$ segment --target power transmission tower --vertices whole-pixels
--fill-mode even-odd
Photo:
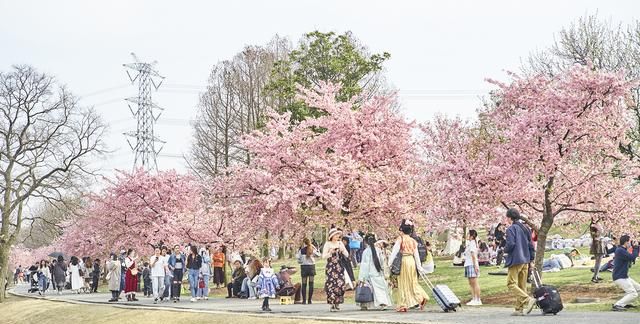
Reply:
[[[163,109],[153,103],[151,94],[153,89],[157,90],[165,78],[159,74],[155,68],[157,61],[150,63],[145,63],[141,62],[134,53],[131,53],[135,63],[123,64],[124,67],[129,68],[126,72],[132,83],[138,85],[138,97],[127,98],[126,100],[137,105],[136,110],[129,104],[130,111],[137,120],[137,130],[124,133],[131,148],[135,152],[134,169],[142,167],[145,171],[158,170],[157,157],[165,142],[156,137],[154,133],[154,126],[160,115]],[[156,150],[156,143],[161,143],[160,148]],[[136,71],[133,75],[128,70]]]

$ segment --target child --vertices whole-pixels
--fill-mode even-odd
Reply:
[[[213,255],[213,265],[214,269],[213,278],[213,282],[216,286],[216,289],[220,288],[220,286],[224,284],[225,280],[224,275],[224,271],[225,255],[221,246]]]
[[[151,271],[148,262],[144,262],[143,267],[142,274],[144,286],[144,296],[147,297],[151,297],[152,295],[152,289]]]
[[[464,261],[465,277],[468,278],[472,297],[472,300],[465,305],[470,306],[478,306],[482,305],[480,297],[480,289],[478,281],[479,271],[477,237],[477,232],[472,229],[469,233],[464,254]]]
[[[275,298],[276,291],[280,289],[277,278],[271,266],[271,259],[267,257],[263,259],[263,266],[258,277],[257,288],[259,298],[264,298],[262,310],[270,312],[271,310],[269,306],[269,298]]]

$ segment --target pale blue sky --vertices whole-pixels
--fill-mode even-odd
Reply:
[[[167,142],[158,163],[161,169],[175,168],[185,170],[184,159],[177,157],[188,151],[191,139],[189,120],[195,116],[198,92],[205,85],[210,69],[216,62],[229,58],[248,44],[264,44],[276,34],[296,40],[304,33],[314,30],[343,32],[349,29],[374,52],[389,51],[392,59],[386,64],[388,80],[399,89],[404,112],[410,119],[427,120],[437,112],[472,117],[479,104],[478,96],[489,89],[484,77],[505,79],[504,70],[517,70],[521,59],[534,50],[547,47],[560,29],[584,14],[598,12],[600,17],[623,23],[638,19],[640,1],[333,1],[112,1],[14,1],[0,0],[0,70],[6,71],[13,64],[27,63],[54,75],[82,98],[82,104],[93,105],[112,126],[106,142],[115,152],[108,160],[99,162],[107,171],[116,168],[130,170],[134,158],[122,134],[136,125],[123,98],[136,94],[136,87],[129,85],[122,63],[131,62],[130,52],[134,52],[143,60],[158,61],[157,69],[166,77],[165,84],[154,96],[155,101],[166,109],[156,127],[156,134]]]

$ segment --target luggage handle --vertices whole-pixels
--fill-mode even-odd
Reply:
[[[427,275],[422,272],[419,272],[419,274],[420,276],[430,289],[434,289],[435,287],[432,283],[428,278]]]
[[[540,274],[536,268],[534,267],[532,270],[533,284],[534,282],[535,288],[540,288],[542,285],[542,281],[540,275]]]

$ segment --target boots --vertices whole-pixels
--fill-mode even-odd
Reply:
[[[303,281],[302,285],[301,286],[301,292],[302,300],[302,304],[307,304],[307,297],[306,293],[307,289],[307,284]]]
[[[308,285],[308,293],[307,304],[312,304],[312,298],[314,290],[314,282],[312,281],[310,281]],[[304,297],[304,293],[303,291],[303,295]]]
[[[131,295],[132,297],[131,296],[131,301],[140,301],[135,297],[135,293]]]

